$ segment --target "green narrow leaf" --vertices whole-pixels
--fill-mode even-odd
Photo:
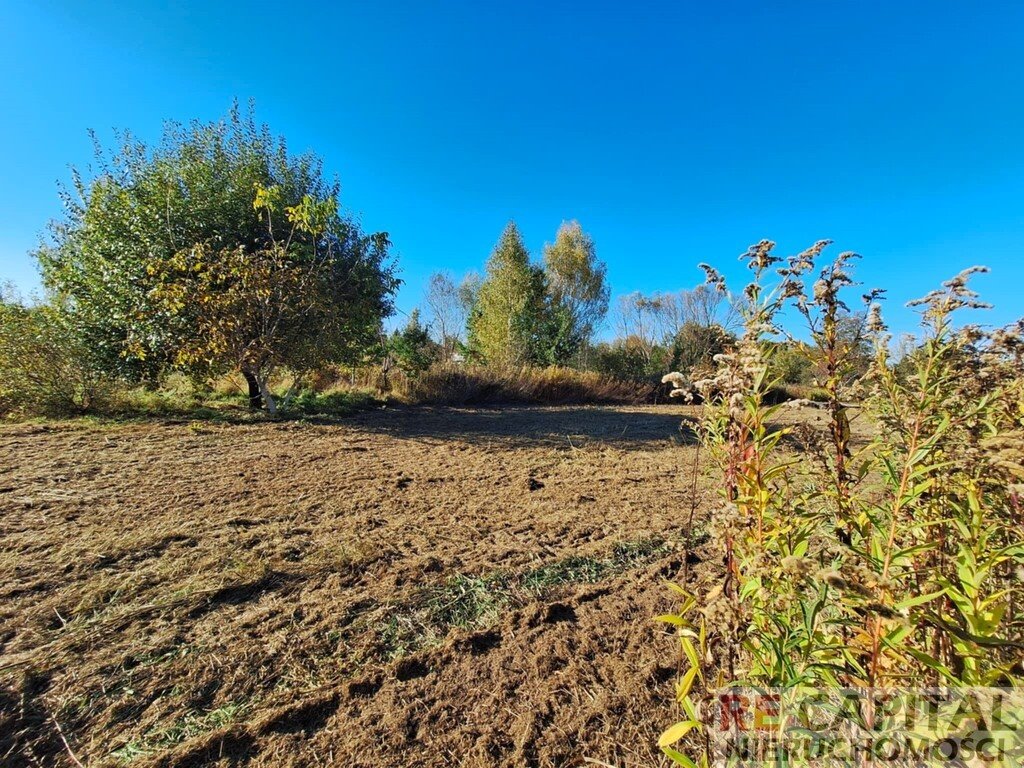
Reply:
[[[922,595],[918,595],[907,599],[896,604],[895,607],[898,610],[908,609],[914,607],[925,604],[946,594],[946,588],[934,592]]]

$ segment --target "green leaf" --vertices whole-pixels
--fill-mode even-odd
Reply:
[[[896,604],[895,607],[898,610],[908,609],[914,607],[925,604],[946,594],[947,590],[945,588],[935,592],[911,597]]]
[[[690,663],[693,668],[699,669],[701,667],[698,655],[694,646],[690,639],[686,637],[680,637],[681,646]]]
[[[941,674],[944,678],[950,681],[957,681],[957,678],[949,668],[936,658],[922,651],[911,648],[905,648],[906,652],[916,659],[926,667]]]
[[[686,768],[698,768],[696,764],[693,760],[668,746],[663,746],[662,749],[665,755],[667,756],[675,763]]]
[[[693,599],[693,595],[681,586],[671,581],[665,580],[664,583],[670,589],[676,592],[685,598],[689,599]]]

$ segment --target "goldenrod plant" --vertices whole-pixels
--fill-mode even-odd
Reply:
[[[659,744],[676,763],[690,767],[709,760],[708,717],[697,712],[696,700],[722,684],[781,692],[782,699],[841,691],[862,691],[843,712],[843,725],[871,733],[885,726],[876,691],[987,689],[1020,695],[1024,678],[1024,619],[1019,612],[1024,591],[1024,344],[1021,323],[995,331],[958,322],[963,310],[984,308],[967,281],[979,268],[968,269],[913,305],[921,312],[922,335],[906,358],[894,361],[879,305],[880,291],[867,292],[862,338],[843,337],[838,331],[854,281],[850,273],[855,254],[844,253],[821,270],[809,291],[805,287],[827,240],[785,261],[774,255],[774,244],[764,240],[744,255],[754,274],[743,295],[744,332],[734,353],[717,356],[713,376],[687,384],[705,401],[700,436],[724,489],[711,525],[726,565],[724,579],[700,599],[688,595],[679,614],[661,618],[676,625],[688,659],[696,637],[700,645],[679,685],[685,718],[664,733]],[[824,430],[780,418],[782,406],[769,403],[771,359],[787,307],[808,324],[800,346],[817,361]],[[921,750],[978,731],[1008,729],[1021,738],[1020,709],[1003,708],[1000,721],[974,696],[969,706],[960,700],[926,730],[904,733],[908,745]],[[858,377],[852,362],[866,339],[875,347],[870,369]],[[725,292],[725,281],[706,266],[710,285]],[[797,719],[779,719],[779,729],[807,727]],[[922,762],[948,760],[948,753],[924,752]],[[986,764],[1011,765],[1012,756],[1001,754]],[[800,446],[818,459],[808,463],[799,452]],[[801,765],[799,755],[786,754],[789,765]],[[694,680],[708,687],[694,694]],[[665,377],[681,387],[682,377]]]

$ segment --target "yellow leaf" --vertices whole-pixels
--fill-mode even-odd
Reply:
[[[677,692],[677,700],[682,700],[688,695],[692,687],[698,671],[697,667],[691,667],[678,684],[676,694]]]
[[[660,736],[658,743],[660,747],[670,746],[678,741],[695,727],[699,727],[700,723],[690,720],[678,722],[668,729]]]
[[[681,636],[680,641],[682,648],[692,667],[697,668],[701,667],[698,655],[691,641],[686,636]]]

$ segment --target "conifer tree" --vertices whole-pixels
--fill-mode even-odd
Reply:
[[[545,286],[543,271],[530,263],[530,258],[519,231],[514,222],[509,222],[488,261],[484,278],[479,288],[469,321],[470,350],[486,363],[494,365],[522,365],[539,361],[539,339],[544,322],[545,308]]]

